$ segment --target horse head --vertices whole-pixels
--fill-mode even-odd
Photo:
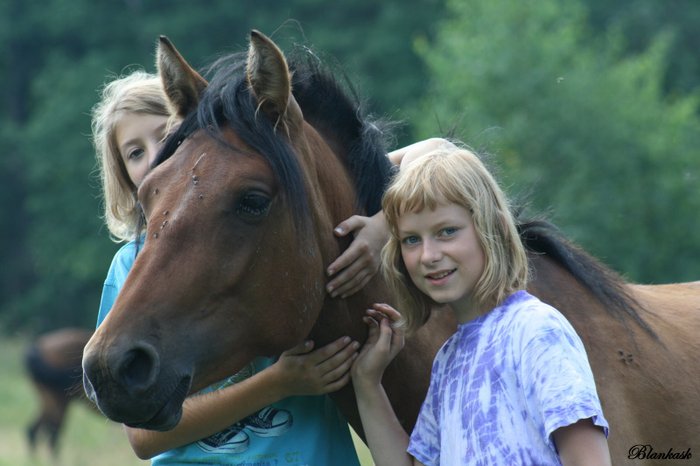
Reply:
[[[345,333],[361,340],[365,333],[359,310],[386,297],[369,291],[349,300],[331,299],[325,292],[325,268],[346,245],[332,235],[333,226],[354,213],[378,209],[381,191],[390,171],[381,146],[367,143],[368,134],[378,131],[361,120],[349,101],[336,98],[324,103],[314,93],[321,85],[337,92],[338,87],[318,74],[290,68],[283,54],[270,39],[253,30],[245,60],[221,60],[209,83],[190,67],[166,37],[159,40],[157,65],[172,109],[183,121],[166,140],[155,166],[139,188],[138,196],[148,223],[144,244],[112,309],[86,347],[83,360],[85,389],[90,397],[109,418],[129,425],[157,429],[171,429],[179,420],[183,400],[189,394],[236,372],[256,356],[276,355],[314,333],[319,345]],[[370,149],[370,162],[355,162],[372,186],[358,194],[348,160]],[[322,309],[333,317],[318,320]]]

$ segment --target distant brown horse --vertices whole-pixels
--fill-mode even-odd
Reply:
[[[344,334],[363,341],[367,333],[361,317],[370,302],[393,302],[379,276],[349,299],[331,299],[324,291],[324,269],[348,244],[333,237],[332,227],[354,213],[370,214],[378,209],[382,189],[389,176],[384,147],[378,143],[378,128],[366,120],[332,77],[322,71],[314,60],[287,63],[279,49],[267,37],[253,31],[247,60],[223,60],[209,83],[192,70],[166,38],[160,39],[159,69],[173,106],[185,121],[167,141],[152,172],[144,181],[138,193],[148,221],[147,239],[112,310],[86,347],[83,362],[85,391],[112,420],[151,429],[171,429],[179,420],[184,396],[235,372],[255,356],[277,354],[309,336],[322,345]],[[649,444],[656,450],[700,448],[700,392],[696,387],[700,366],[700,283],[649,287],[630,285],[559,235],[545,222],[522,222],[519,230],[531,254],[533,273],[531,292],[560,309],[579,332],[588,350],[606,416],[611,424],[610,444],[615,464],[626,463],[630,448],[637,444]],[[456,327],[448,313],[437,311],[387,369],[383,384],[406,430],[411,430],[426,391],[433,354]],[[333,396],[355,429],[362,432],[350,386]]]
[[[35,451],[39,436],[43,435],[47,437],[52,454],[57,454],[58,439],[70,402],[77,398],[85,398],[80,386],[82,374],[81,361],[84,347],[92,335],[92,331],[79,328],[62,328],[44,334],[35,339],[25,353],[25,367],[40,400],[40,412],[34,421],[28,426],[27,433],[30,450]]]

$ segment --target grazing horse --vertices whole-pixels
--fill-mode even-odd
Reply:
[[[354,213],[373,214],[390,175],[377,126],[364,118],[336,81],[312,60],[288,63],[273,41],[253,30],[247,60],[222,60],[208,83],[188,65],[168,40],[161,37],[158,53],[159,70],[173,109],[184,121],[167,140],[153,169],[137,193],[147,219],[146,241],[113,308],[86,347],[83,360],[85,390],[107,417],[127,425],[162,430],[172,428],[179,419],[185,396],[235,372],[255,356],[277,354],[309,336],[322,345],[344,334],[365,341],[364,309],[373,302],[393,302],[379,275],[360,292],[346,299],[333,299],[324,292],[324,269],[348,244],[332,235],[332,227]],[[627,284],[543,222],[522,222],[519,229],[532,259],[531,292],[560,309],[580,333],[589,354],[603,406],[611,425],[610,445],[615,464],[623,464],[634,444],[648,444],[657,450],[700,448],[697,416],[700,396],[694,385],[698,372],[700,283],[646,287]],[[401,423],[410,432],[427,389],[433,355],[456,327],[450,313],[437,310],[387,369],[383,382]],[[354,428],[363,435],[351,386],[332,395]]]
[[[81,328],[63,328],[41,335],[32,343],[25,353],[25,368],[41,401],[40,411],[37,417],[27,428],[27,434],[30,450],[35,451],[39,435],[46,435],[53,455],[57,454],[57,442],[69,404],[72,400],[84,397],[84,393],[80,388],[82,374],[81,361],[84,347],[92,335],[92,332]]]

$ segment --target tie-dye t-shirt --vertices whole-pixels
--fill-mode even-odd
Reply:
[[[460,326],[457,331],[442,347],[434,359],[429,390],[410,440],[408,452],[427,466],[468,465],[561,465],[551,434],[557,429],[589,417],[608,434],[608,425],[603,415],[589,363],[582,342],[566,319],[555,309],[524,291],[518,291],[487,314]]]

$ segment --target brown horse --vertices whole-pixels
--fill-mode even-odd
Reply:
[[[324,291],[324,268],[348,244],[333,237],[332,227],[353,213],[375,213],[389,172],[377,126],[365,120],[337,83],[312,60],[288,64],[279,49],[267,37],[253,31],[247,61],[223,60],[209,84],[191,68],[164,37],[159,46],[159,69],[174,109],[185,120],[165,144],[155,168],[138,190],[148,222],[147,240],[112,310],[86,347],[83,361],[85,390],[107,416],[118,422],[154,429],[169,429],[178,422],[184,396],[234,372],[255,356],[278,354],[309,335],[321,345],[345,334],[362,341],[367,333],[361,318],[370,302],[392,302],[379,276],[349,299],[331,299]],[[700,448],[697,416],[700,394],[692,384],[699,370],[697,333],[700,329],[700,283],[651,287],[629,285],[542,222],[522,223],[521,234],[531,253],[534,279],[530,290],[565,313],[586,343],[604,408],[611,425],[610,445],[616,465],[624,462],[634,444],[650,444],[657,450]],[[388,369],[383,383],[406,430],[411,430],[426,391],[433,355],[455,327],[449,313],[437,311]],[[351,387],[346,387],[333,396],[355,429],[362,433]]]
[[[92,335],[92,332],[81,328],[62,328],[42,335],[32,342],[25,354],[25,368],[40,399],[40,411],[36,419],[28,426],[27,433],[30,450],[35,451],[39,435],[47,436],[52,455],[57,453],[59,435],[70,403],[74,399],[84,398],[84,394],[80,387],[82,373],[81,364],[84,347]]]

